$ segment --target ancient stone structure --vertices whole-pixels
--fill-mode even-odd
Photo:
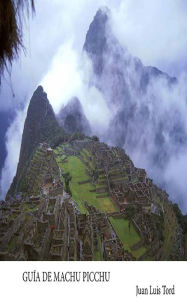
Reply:
[[[40,144],[33,157],[25,174],[25,179],[22,190],[14,196],[9,196],[6,202],[0,202],[0,260],[7,260],[93,260],[136,260],[132,254],[142,247],[146,250],[139,258],[143,260],[149,258],[157,260],[166,259],[170,257],[181,257],[182,253],[181,233],[171,204],[166,193],[154,186],[151,179],[147,178],[145,170],[136,168],[123,150],[115,147],[110,148],[105,144],[86,138],[82,140],[75,140],[70,144],[61,146],[62,152],[57,154],[46,143]],[[112,212],[103,212],[87,202],[83,203],[87,213],[80,212],[75,201],[71,195],[65,192],[62,180],[63,170],[63,163],[68,163],[68,157],[77,156],[84,165],[88,180],[77,181],[79,185],[83,186],[88,183],[94,187],[89,191],[96,194],[96,199],[102,202],[106,196],[110,198],[116,209]],[[109,218],[129,220],[139,237],[139,241],[130,247],[130,251],[125,250],[126,246],[120,239]],[[62,171],[58,166],[57,162],[61,156]],[[180,255],[176,254],[176,247],[180,244]],[[171,248],[172,252],[167,251],[168,244]],[[25,193],[24,184],[27,188],[27,193]],[[167,235],[170,239],[167,242]]]

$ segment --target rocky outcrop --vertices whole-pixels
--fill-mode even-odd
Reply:
[[[20,154],[16,175],[14,179],[8,194],[12,194],[19,189],[19,187],[21,180],[24,175],[27,166],[37,146],[42,142],[46,142],[53,147],[60,138],[62,142],[65,137],[64,131],[60,128],[58,124],[52,107],[47,98],[47,94],[43,90],[42,86],[39,86],[34,93],[30,101],[25,122],[24,127],[22,138]]]
[[[124,92],[129,88],[128,84],[133,83],[135,89],[141,90],[145,90],[147,86],[152,79],[160,77],[167,80],[169,84],[176,83],[176,78],[170,76],[155,67],[143,65],[140,59],[131,55],[126,48],[122,47],[113,33],[110,23],[110,12],[108,8],[104,8],[98,10],[92,22],[89,27],[83,49],[91,60],[93,65],[94,72],[98,77],[94,83],[104,92],[106,85],[110,90],[115,88],[113,95],[114,96],[111,100],[119,102],[119,98],[125,95]],[[111,80],[115,80],[111,86],[108,85]],[[131,70],[135,72],[132,74],[128,73]],[[104,78],[106,82],[104,83]]]
[[[58,121],[61,127],[63,127],[65,131],[71,134],[75,133],[77,131],[86,135],[90,135],[91,134],[91,130],[90,125],[85,115],[81,104],[78,98],[74,97],[68,103],[65,107],[63,107],[58,115]]]
[[[108,48],[106,33],[106,28],[108,20],[108,13],[109,13],[108,9],[99,9],[93,21],[90,25],[89,29],[86,36],[86,40],[83,49],[87,52],[88,56],[92,59],[94,70],[94,72],[98,75],[102,74],[103,69],[104,59],[103,55],[104,55]]]

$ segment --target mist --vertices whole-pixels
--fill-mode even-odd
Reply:
[[[2,175],[0,185],[0,191],[2,199],[5,197],[7,190],[9,187],[15,174],[17,167],[19,156],[20,149],[21,145],[21,141],[24,124],[26,113],[26,109],[23,111],[17,111],[16,116],[13,122],[6,132],[6,145],[8,152],[7,156],[5,160],[4,166],[2,171]]]
[[[7,130],[5,143],[6,143],[7,156],[5,160],[3,169],[0,172],[0,200],[4,198],[15,174],[19,157],[19,153],[21,142],[21,136],[19,133],[23,127],[22,121],[26,116],[26,109],[34,91],[41,82],[45,82],[53,76],[47,85],[48,97],[56,112],[60,109],[61,105],[67,102],[69,97],[73,94],[71,82],[78,81],[79,74],[74,77],[74,69],[76,73],[76,61],[73,62],[73,69],[69,76],[69,86],[67,87],[62,83],[66,76],[58,81],[58,85],[54,85],[59,74],[60,64],[63,68],[63,61],[66,63],[66,71],[71,64],[71,57],[77,58],[81,53],[86,33],[93,18],[98,8],[108,4],[112,7],[118,6],[121,1],[111,0],[113,1],[97,0],[81,0],[77,2],[73,0],[68,1],[64,0],[41,0],[35,2],[36,14],[28,19],[26,16],[23,25],[23,39],[24,49],[20,52],[19,56],[3,75],[1,79],[0,94],[0,111],[5,112],[12,110],[18,116],[13,119],[11,124]],[[16,136],[17,141],[14,145],[14,150],[10,149],[11,141]],[[62,55],[66,55],[66,61],[63,60],[61,65]],[[16,125],[20,123],[20,130]],[[15,154],[11,155],[12,151]]]
[[[98,135],[108,144],[122,147],[132,159],[136,167],[144,168],[153,181],[166,191],[173,202],[178,203],[183,212],[187,213],[186,188],[185,183],[187,180],[187,169],[186,165],[187,149],[187,74],[183,71],[176,77],[172,77],[153,67],[147,67],[137,58],[132,56],[126,47],[122,46],[115,36],[115,31],[111,25],[110,19],[105,33],[107,41],[106,49],[104,55],[102,53],[102,68],[99,74],[92,70],[90,77],[92,84],[99,90],[106,102],[108,108],[111,113],[110,117],[110,121],[107,129],[101,126]],[[93,56],[91,51],[90,56],[93,63],[100,60],[100,56]]]

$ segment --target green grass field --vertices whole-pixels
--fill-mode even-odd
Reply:
[[[86,201],[90,204],[94,206],[98,209],[103,212],[112,212],[116,211],[116,209],[112,201],[109,197],[101,198],[96,198],[96,194],[95,192],[91,192],[89,191],[95,189],[95,186],[90,183],[81,184],[77,183],[82,181],[89,180],[89,178],[86,172],[86,168],[84,164],[78,157],[74,156],[70,156],[69,155],[67,163],[62,163],[58,156],[57,162],[62,171],[62,173],[66,173],[69,172],[72,177],[72,179],[70,182],[70,189],[72,192],[72,196],[73,200],[77,203],[79,210],[83,213],[87,212],[84,203]],[[62,175],[63,184],[64,183],[64,179]],[[59,149],[58,152],[59,154]]]
[[[123,218],[116,218],[110,217],[109,219],[116,233],[123,244],[124,249],[127,250],[132,253],[132,255],[136,258],[140,257],[141,255],[145,253],[146,249],[144,246],[143,248],[143,246],[138,249],[134,251],[133,251],[129,248],[132,246],[140,240],[140,238],[135,229],[132,223],[129,230],[129,221]]]

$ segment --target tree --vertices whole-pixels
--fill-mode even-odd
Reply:
[[[96,136],[92,136],[92,140],[98,142],[99,142],[99,138]]]
[[[174,203],[176,204],[173,204],[173,208],[176,216],[178,220],[178,221],[182,228],[184,233],[187,233],[187,215],[183,215],[178,205],[179,204]]]
[[[97,169],[93,169],[95,170],[92,170],[91,176],[93,177],[94,182],[98,180],[99,176],[98,170]]]
[[[71,196],[71,192],[69,184],[72,178],[72,177],[68,171],[67,174],[66,172],[63,176],[65,181],[65,188],[66,192],[70,194]]]
[[[125,212],[126,217],[129,219],[129,230],[130,232],[130,228],[132,220],[136,212],[136,210],[134,206],[130,205],[126,207]]]
[[[34,0],[1,0],[0,3],[0,72],[1,74],[6,66],[7,68],[7,62],[12,63],[13,59],[18,56],[18,51],[19,53],[20,48],[23,48],[22,37],[22,21],[24,17],[24,10],[26,7],[28,13],[35,10],[34,5]]]

